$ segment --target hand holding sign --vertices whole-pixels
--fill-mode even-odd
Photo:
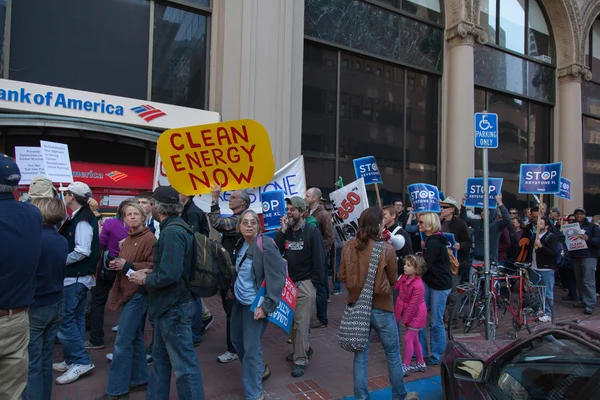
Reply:
[[[187,195],[212,193],[212,188],[217,185],[226,190],[235,190],[266,185],[274,175],[275,167],[268,133],[258,122],[250,120],[239,120],[220,123],[173,129],[165,131],[158,140],[158,148],[169,182],[180,193]]]
[[[427,184],[413,184],[408,186],[408,190],[414,212],[433,212],[438,213],[440,212],[439,195],[439,191],[436,186]]]

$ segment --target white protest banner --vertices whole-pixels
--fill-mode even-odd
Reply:
[[[361,178],[329,194],[329,197],[333,204],[334,213],[333,214],[334,239],[336,248],[342,248],[344,243],[355,238],[358,227],[358,221],[362,212],[369,207],[364,178]]]
[[[46,175],[52,182],[61,183],[73,183],[73,178],[69,154],[68,145],[61,143],[50,142],[41,140],[40,142],[43,156]]]
[[[261,187],[257,188],[248,189],[251,201],[250,208],[259,214],[262,213],[262,203],[260,199],[260,193],[275,190],[282,190],[285,197],[298,196],[304,198],[306,191],[306,185],[303,156],[299,156],[288,163],[276,172],[272,180],[267,184]],[[194,197],[194,203],[200,208],[206,212],[210,212],[212,198],[209,193],[204,195],[198,195]],[[229,197],[233,192],[221,192],[219,199],[219,205],[221,214],[226,215],[230,215],[234,213],[228,207]]]
[[[588,248],[586,241],[579,237],[580,234],[584,233],[580,227],[579,223],[573,223],[571,224],[567,224],[562,226],[562,231],[565,236],[566,243],[568,252],[569,251],[579,250]]]
[[[39,176],[45,176],[44,158],[40,147],[29,147],[15,146],[15,159],[21,173],[21,179],[19,183],[22,185],[27,185],[31,183],[32,178]]]

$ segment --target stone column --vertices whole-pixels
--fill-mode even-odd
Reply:
[[[572,184],[572,201],[565,201],[566,211],[572,212],[575,207],[583,206],[583,149],[582,126],[582,106],[581,81],[583,77],[592,78],[588,68],[575,64],[558,70],[558,126],[555,155],[557,155],[556,161],[562,161],[562,175],[571,180]]]
[[[209,108],[222,114],[222,120],[249,118],[259,121],[269,132],[277,169],[291,159],[300,155],[301,145],[303,52],[304,32],[304,0],[215,0],[213,8],[211,50]]]
[[[467,178],[474,176],[474,124],[473,120],[474,106],[474,44],[475,40],[482,44],[487,42],[487,34],[475,25],[463,21],[446,30],[447,49],[445,74],[444,78],[447,83],[447,90],[445,99],[446,109],[446,119],[445,134],[442,139],[442,191],[460,201],[465,192],[465,183]]]

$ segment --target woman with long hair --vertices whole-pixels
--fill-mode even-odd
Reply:
[[[404,399],[407,393],[404,385],[402,364],[400,358],[400,352],[398,328],[394,316],[394,307],[392,299],[392,288],[398,277],[398,269],[395,250],[389,243],[384,243],[377,269],[373,291],[370,327],[374,329],[382,343],[386,354],[388,364],[389,378],[392,384],[392,399]],[[377,242],[382,242],[381,234],[384,228],[382,211],[377,207],[370,207],[361,214],[356,238],[347,242],[341,252],[341,257],[339,277],[341,281],[346,283],[348,294],[347,303],[351,304],[357,302],[366,280],[373,250]],[[369,342],[363,351],[354,354],[354,394],[356,399],[365,399],[369,398],[368,389],[368,364]]]
[[[104,312],[108,297],[115,280],[116,272],[110,269],[109,262],[117,257],[119,254],[121,242],[128,236],[129,226],[125,223],[124,209],[131,204],[138,202],[133,198],[124,200],[119,206],[115,217],[106,220],[102,226],[102,230],[99,237],[100,259],[97,267],[96,280],[96,284],[92,290],[91,313],[91,321],[89,341],[86,341],[85,345],[87,349],[96,350],[104,348]]]
[[[447,299],[452,287],[452,275],[448,247],[448,242],[441,232],[441,223],[438,215],[434,213],[421,213],[418,217],[418,223],[420,232],[424,233],[426,237],[423,248],[423,254],[426,264],[426,271],[422,277],[425,288],[425,301],[427,308],[430,312],[430,326],[431,354],[427,365],[439,365],[441,358],[446,346],[446,335],[444,323],[444,316]],[[419,331],[419,338],[424,356],[428,354],[428,348],[426,329]]]
[[[262,354],[261,338],[267,327],[267,315],[277,309],[286,280],[285,263],[277,246],[271,239],[261,234],[261,227],[258,215],[252,210],[246,210],[240,216],[237,227],[238,232],[243,236],[236,245],[235,254],[235,262],[237,274],[233,289],[235,298],[231,316],[231,339],[242,366],[242,379],[246,400],[261,400],[265,398],[262,387],[262,381],[271,374],[263,363]],[[252,312],[251,307],[264,280],[266,283],[263,299]]]
[[[105,400],[118,399],[128,396],[129,392],[146,388],[148,381],[148,374],[144,338],[145,316],[147,309],[147,298],[148,294],[144,285],[140,286],[128,280],[128,273],[140,270],[151,270],[153,266],[153,247],[156,242],[155,236],[145,224],[145,212],[139,204],[131,202],[123,206],[122,212],[129,229],[127,238],[123,242],[118,257],[109,263],[109,267],[117,272],[109,303],[109,310],[116,311],[120,309],[119,328],[116,336],[112,361],[110,367],[108,384],[105,395],[98,399]]]

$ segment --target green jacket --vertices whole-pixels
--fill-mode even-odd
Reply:
[[[160,316],[172,308],[191,299],[191,293],[184,282],[189,279],[192,263],[194,240],[193,236],[180,226],[168,227],[174,222],[185,223],[180,217],[168,217],[160,223],[160,237],[154,246],[153,265],[153,271],[146,278],[146,287],[148,291],[148,312],[150,316]]]

